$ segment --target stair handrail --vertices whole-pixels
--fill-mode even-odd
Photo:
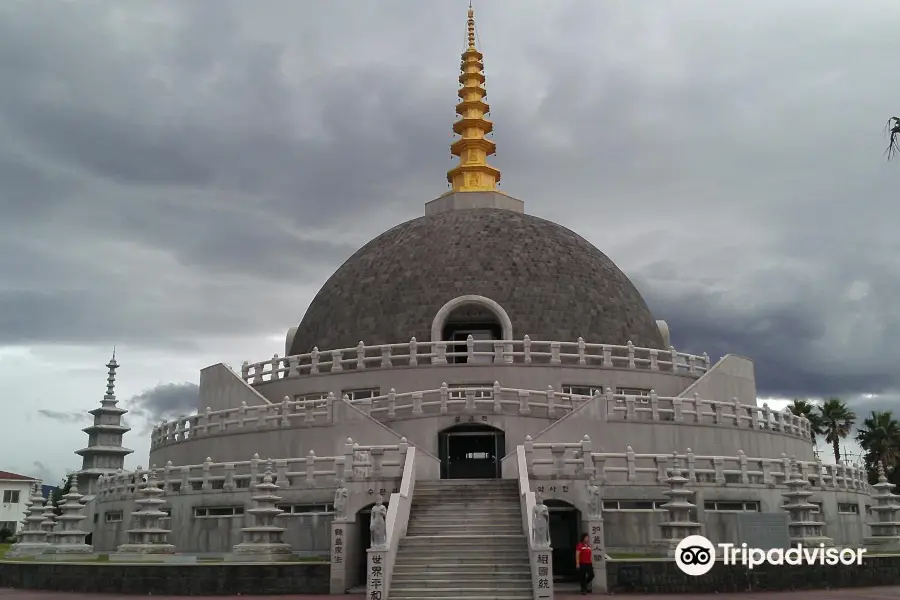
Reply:
[[[516,449],[516,460],[518,475],[520,502],[524,532],[528,541],[528,549],[533,595],[534,600],[553,600],[552,570],[551,565],[547,564],[549,576],[544,578],[550,580],[549,589],[539,589],[539,583],[541,577],[539,573],[539,566],[535,559],[536,552],[541,551],[550,554],[550,548],[539,548],[535,543],[533,529],[534,522],[533,513],[536,502],[535,493],[530,490],[527,457],[524,445],[518,445]]]
[[[415,485],[416,469],[415,461],[416,455],[416,447],[410,446],[407,450],[399,492],[391,494],[385,519],[386,539],[385,563],[383,567],[383,585],[380,597],[385,600],[389,597],[391,580],[399,543],[406,534],[408,526],[412,499]],[[367,598],[374,598],[372,592],[377,590],[367,590]]]

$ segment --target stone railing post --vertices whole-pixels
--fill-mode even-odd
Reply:
[[[523,341],[523,360],[525,364],[529,364],[532,362],[531,347],[531,340],[529,336],[525,334]]]
[[[443,382],[440,388],[440,414],[446,414],[448,411],[449,387],[447,383]]]
[[[525,415],[531,412],[529,403],[530,395],[528,391],[522,390],[518,390],[519,409],[519,413]]]
[[[417,357],[417,341],[415,337],[412,337],[409,342],[408,361],[409,366],[417,366],[418,362]]]

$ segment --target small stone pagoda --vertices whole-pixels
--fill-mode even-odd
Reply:
[[[254,524],[241,530],[243,541],[233,548],[233,552],[226,558],[231,561],[277,561],[289,559],[292,555],[292,547],[283,541],[284,528],[276,525],[275,520],[283,511],[276,507],[281,498],[276,492],[280,489],[273,481],[273,464],[271,458],[266,462],[266,467],[262,482],[254,486],[255,495],[251,498],[255,506],[247,511],[253,518]]]
[[[49,547],[47,540],[47,532],[41,527],[45,518],[43,514],[44,510],[43,504],[44,499],[41,493],[41,481],[34,485],[31,498],[27,506],[28,514],[23,521],[24,525],[18,536],[19,540],[6,555],[10,557],[31,556],[45,552]]]
[[[110,561],[128,562],[163,561],[175,556],[175,546],[168,543],[168,536],[171,531],[163,527],[161,521],[168,516],[161,508],[166,502],[160,497],[165,493],[159,486],[155,467],[150,469],[147,481],[138,491],[140,496],[135,500],[138,510],[131,513],[133,528],[127,531],[129,542],[118,547],[117,552],[110,555]],[[140,486],[140,478],[135,485]]]
[[[798,462],[792,459],[790,468],[791,472],[786,482],[788,489],[783,495],[787,501],[782,507],[789,513],[788,528],[791,545],[816,546],[823,544],[827,546],[834,546],[833,540],[824,535],[824,522],[815,519],[813,510],[817,507],[809,502],[809,498],[814,493],[809,491],[810,483],[800,472]]]
[[[876,502],[872,509],[875,520],[870,523],[871,536],[865,538],[864,543],[867,549],[875,549],[879,552],[895,552],[900,551],[900,504],[897,496],[892,492],[896,486],[888,481],[882,462],[878,462],[878,467],[878,482],[872,486],[876,490],[872,497]]]
[[[93,551],[92,546],[86,543],[86,538],[89,532],[85,530],[84,523],[87,518],[84,505],[81,501],[84,496],[78,492],[77,480],[74,474],[70,478],[70,491],[62,497],[63,501],[60,507],[63,513],[56,518],[57,527],[54,531],[55,543],[51,551],[54,553],[54,558],[60,560],[89,560],[98,557]]]
[[[659,525],[661,530],[662,537],[654,543],[664,548],[667,556],[674,556],[677,545],[683,538],[693,535],[701,535],[702,525],[692,519],[692,512],[697,507],[690,501],[696,492],[685,488],[689,480],[683,476],[680,459],[676,451],[673,455],[673,465],[668,478],[663,482],[670,488],[662,493],[670,499],[663,507],[668,513],[667,520]],[[688,453],[692,452],[688,448]]]

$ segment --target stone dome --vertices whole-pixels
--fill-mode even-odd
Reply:
[[[656,321],[633,283],[608,257],[576,233],[553,222],[510,210],[482,208],[444,212],[411,220],[382,233],[355,253],[327,280],[310,305],[290,344],[290,354],[308,353],[316,346],[321,350],[355,347],[361,340],[367,345],[408,342],[413,335],[420,341],[431,341],[434,317],[450,301],[470,294],[495,301],[508,314],[514,340],[528,335],[534,340],[575,341],[582,336],[588,343],[626,344],[630,339],[636,346],[663,348],[663,339]]]

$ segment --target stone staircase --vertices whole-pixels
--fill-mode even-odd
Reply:
[[[390,600],[421,600],[426,598],[484,600],[531,600],[533,596],[527,541],[523,530],[517,480],[443,480],[416,482],[406,537],[400,541],[392,578],[389,596]]]

